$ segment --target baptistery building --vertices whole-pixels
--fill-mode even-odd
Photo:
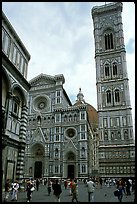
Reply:
[[[8,177],[12,181],[16,179],[22,179],[24,175],[24,156],[26,141],[26,128],[27,124],[28,104],[28,100],[30,85],[28,81],[27,82],[27,77],[28,63],[30,59],[30,55],[26,48],[7,18],[2,11],[2,179],[3,185]]]

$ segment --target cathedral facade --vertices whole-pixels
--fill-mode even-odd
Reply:
[[[50,178],[54,177],[67,178],[86,178],[90,176],[98,170],[96,155],[94,151],[97,150],[96,145],[93,138],[98,137],[97,132],[97,123],[98,119],[97,112],[92,106],[88,104],[84,101],[84,97],[80,89],[78,94],[76,103],[73,106],[66,92],[63,87],[65,80],[63,75],[58,75],[52,76],[41,74],[30,81],[31,88],[29,92],[29,107],[27,132],[26,141],[25,160],[24,158],[25,164],[24,177],[31,177],[35,178],[39,177]]]

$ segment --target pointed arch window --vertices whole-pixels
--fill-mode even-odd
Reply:
[[[111,33],[107,33],[109,34],[105,34],[104,38],[105,36],[105,49],[107,50],[115,48],[113,46],[113,34]]]
[[[112,66],[113,72],[113,76],[116,76],[117,74],[117,64],[115,63],[114,62]]]
[[[19,110],[20,100],[18,96],[13,96],[12,109],[12,116],[18,117],[19,115]]]
[[[116,89],[115,92],[115,102],[118,103],[120,102],[120,94],[118,89]]]
[[[109,77],[110,73],[109,68],[110,70],[109,64],[105,64],[105,76],[108,77]]]
[[[86,166],[84,165],[82,165],[82,173],[85,173],[86,171]]]
[[[107,97],[107,104],[110,103],[111,103],[111,91],[109,89],[106,93]]]

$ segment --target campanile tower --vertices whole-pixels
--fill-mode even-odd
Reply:
[[[124,41],[124,37],[122,19],[122,12],[123,4],[120,2],[116,2],[94,7],[92,9],[92,15],[94,27],[95,54],[96,70],[97,101],[98,106],[99,124],[99,133],[100,137],[99,152],[99,170],[100,176],[105,177],[121,177],[134,176],[135,166],[135,148],[133,132],[133,128],[131,108],[129,88],[128,79],[126,57],[126,53]]]

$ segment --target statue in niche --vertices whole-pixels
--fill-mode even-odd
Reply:
[[[50,135],[50,129],[48,127],[44,132],[45,139],[48,140],[48,139]]]
[[[39,147],[36,152],[36,156],[40,156],[43,155],[42,151]]]
[[[41,117],[42,116],[38,115],[37,120],[38,125],[41,125]]]
[[[68,160],[74,160],[75,158],[74,153],[70,152],[68,155]]]

